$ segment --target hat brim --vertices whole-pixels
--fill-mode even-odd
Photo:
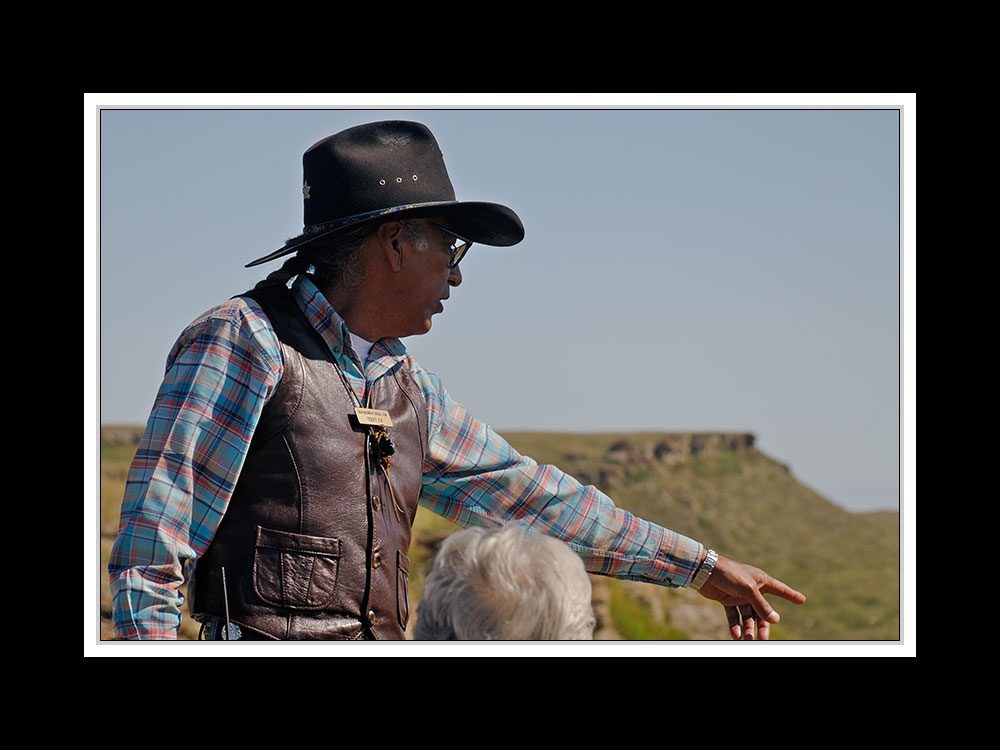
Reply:
[[[406,218],[437,217],[447,221],[449,226],[460,236],[475,243],[500,247],[512,246],[524,239],[523,224],[515,212],[507,207],[496,203],[455,201],[421,204],[386,210],[356,221],[347,221],[340,225],[309,234],[302,234],[289,240],[280,248],[247,264],[246,267],[256,266],[298,251],[318,239],[373,222]]]

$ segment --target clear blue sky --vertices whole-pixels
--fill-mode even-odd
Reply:
[[[464,280],[429,334],[405,343],[478,418],[504,430],[607,431],[753,431],[762,451],[788,464],[797,479],[850,510],[897,509],[900,485],[901,261],[901,121],[899,96],[880,102],[857,98],[867,108],[779,109],[566,108],[450,109],[107,109],[85,113],[94,129],[95,204],[85,263],[85,290],[99,305],[93,346],[99,367],[96,412],[99,423],[144,423],[161,378],[165,355],[182,327],[202,311],[248,288],[278,263],[246,270],[243,264],[276,248],[301,230],[301,153],[312,143],[341,129],[374,119],[413,119],[426,123],[437,137],[460,199],[497,201],[515,208],[526,226],[526,239],[514,248],[475,247],[463,263]],[[128,95],[98,96],[91,105],[131,105]]]

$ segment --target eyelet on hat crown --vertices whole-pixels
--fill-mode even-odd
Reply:
[[[379,186],[386,186],[386,180],[384,179],[379,179]],[[416,182],[419,179],[417,174],[413,174],[411,177],[412,181]],[[399,184],[403,182],[403,177],[396,177],[396,183]]]

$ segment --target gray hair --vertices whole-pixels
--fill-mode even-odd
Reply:
[[[419,603],[414,633],[415,640],[592,640],[596,621],[592,606],[590,581],[581,559],[564,543],[554,538],[526,532],[518,526],[509,525],[501,528],[471,528],[453,533],[445,541],[436,558]]]
[[[377,231],[378,224],[367,223],[357,227],[320,237],[310,242],[308,246],[287,261],[257,286],[275,283],[285,284],[294,276],[312,270],[321,289],[355,289],[364,279],[364,257],[360,251],[365,242]],[[421,251],[426,249],[427,241],[421,229],[425,222],[420,219],[401,220],[410,242]]]

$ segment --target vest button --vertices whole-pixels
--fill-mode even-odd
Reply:
[[[368,620],[370,625],[376,625],[376,616],[374,610],[369,610],[368,615]]]
[[[378,495],[373,496],[371,501],[373,506],[374,510],[378,511],[380,509],[381,501]]]
[[[382,557],[380,553],[376,551],[373,555],[372,562],[373,567],[376,568],[380,567],[382,561]]]

